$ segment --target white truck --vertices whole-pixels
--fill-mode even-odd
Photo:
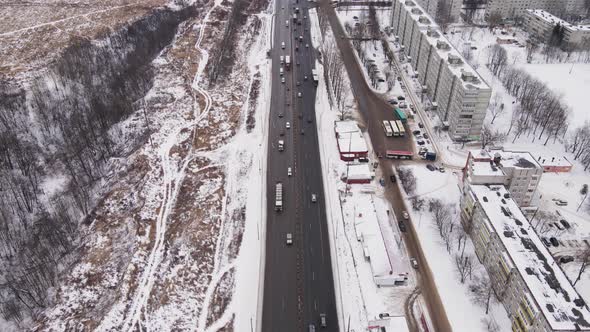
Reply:
[[[276,186],[275,206],[275,211],[282,211],[283,206],[282,195],[282,183],[277,181]]]
[[[278,143],[278,150],[280,151],[284,151],[284,140],[279,140]]]
[[[291,60],[290,56],[288,55],[286,56],[285,57],[285,65],[287,70],[290,70]]]
[[[318,84],[318,76],[317,71],[316,69],[312,69],[312,75],[314,83],[317,87]]]

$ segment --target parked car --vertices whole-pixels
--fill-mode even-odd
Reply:
[[[429,137],[426,132],[425,134],[424,132],[423,137],[426,139],[430,138]]]
[[[397,105],[399,103],[394,99],[390,100],[389,99],[389,103],[393,105]]]
[[[408,215],[407,211],[402,211],[402,215],[405,220],[408,220],[409,218],[409,213]]]
[[[567,256],[562,256],[559,258],[559,262],[562,264],[566,264],[567,263],[572,262],[574,261],[574,257],[569,255],[565,255]]]
[[[421,145],[425,145],[425,142],[422,140],[420,140],[416,142],[418,143],[416,144]]]
[[[405,100],[405,97],[402,96],[398,96],[397,99],[400,100]]]
[[[557,247],[559,246],[559,242],[555,237],[551,237],[549,240],[553,246]]]
[[[418,264],[416,259],[415,258],[411,258],[410,260],[411,266],[415,269],[419,268],[418,267]]]
[[[571,226],[565,219],[561,219],[560,222],[566,229],[570,229],[571,227]]]
[[[415,135],[420,135],[421,133],[421,131],[419,130],[414,130],[412,133]]]
[[[550,247],[551,246],[551,242],[545,237],[543,237],[541,238],[543,243],[544,243],[546,247]]]
[[[427,169],[429,169],[431,171],[435,171],[436,169],[432,164],[428,164],[426,165]]]
[[[424,126],[420,121],[418,124],[419,128],[424,128]]]

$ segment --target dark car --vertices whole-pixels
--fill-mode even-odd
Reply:
[[[421,145],[425,145],[425,142],[422,140],[420,140],[416,142],[418,143],[416,144]]]
[[[426,165],[427,169],[429,169],[431,171],[435,171],[436,169],[432,164],[428,164]]]
[[[358,160],[360,162],[364,162],[362,163],[369,162],[369,159],[366,157],[359,157]]]
[[[420,121],[418,124],[419,128],[424,128],[424,126]]]
[[[304,136],[304,131],[302,128],[300,132],[302,136],[303,134]]]
[[[405,100],[405,97],[402,96],[398,96],[397,99],[400,100]]]
[[[420,135],[421,133],[421,131],[419,130],[414,130],[412,133],[415,135]]]
[[[425,134],[424,132],[423,137],[426,139],[430,138],[429,137],[426,132]]]
[[[559,242],[558,241],[555,237],[551,237],[549,240],[553,246],[557,247],[559,246]]]
[[[559,262],[562,264],[566,264],[567,263],[572,262],[574,261],[574,257],[569,255],[565,255],[567,256],[562,256],[559,258]]]
[[[571,226],[566,220],[562,219],[561,218],[560,222],[566,229],[570,229],[571,227]]]
[[[406,228],[405,223],[401,220],[399,220],[398,223],[399,228],[401,232],[406,232]]]
[[[396,182],[396,178],[395,175],[391,175],[390,178],[391,182],[394,183]]]
[[[390,100],[389,101],[390,104],[395,105],[399,103],[394,99]]]
[[[546,247],[550,247],[551,246],[551,242],[545,237],[543,237],[541,238],[543,243],[544,243]]]
[[[308,117],[307,120],[308,123],[312,123],[312,118],[310,117]]]

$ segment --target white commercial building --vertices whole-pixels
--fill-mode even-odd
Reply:
[[[491,89],[487,84],[442,34],[430,16],[419,6],[411,0],[394,0],[392,5],[393,9],[392,18],[392,28],[404,48],[404,52],[415,70],[422,85],[426,87],[427,94],[435,106],[435,110],[443,123],[448,122],[451,137],[455,140],[479,140],[483,123],[491,94]]]
[[[544,43],[548,42],[552,35],[555,26],[559,24],[560,26],[564,27],[564,33],[562,46],[567,47],[576,47],[583,43],[590,43],[590,25],[573,25],[557,17],[546,11],[539,9],[530,9],[525,11],[524,18],[524,28],[532,38]]]
[[[513,199],[523,208],[529,207],[535,203],[537,188],[544,170],[543,166],[528,152],[506,151],[497,149],[488,151],[484,150],[473,150],[469,152],[468,158],[463,171],[463,183],[466,188],[468,184],[483,185],[499,184],[506,186],[510,192]]]
[[[512,322],[512,331],[520,332],[575,331],[590,331],[590,312],[585,302],[579,295],[521,211],[503,185],[468,185],[461,200],[461,219],[465,228],[469,229],[476,255],[488,272],[493,290],[504,306]]]
[[[542,9],[559,16],[567,14],[578,14],[583,12],[584,4],[584,0],[488,0],[485,12],[485,17],[487,18],[494,13],[499,13],[503,19],[515,19],[523,17],[527,9]]]

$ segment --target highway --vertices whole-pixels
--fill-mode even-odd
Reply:
[[[315,101],[316,89],[311,75],[315,56],[311,41],[307,2],[299,1],[276,0],[274,23],[273,47],[271,51],[272,63],[272,82],[271,105],[269,120],[269,141],[267,183],[267,221],[266,254],[262,322],[261,331],[304,331],[311,324],[321,331],[339,331],[337,317],[323,187],[315,114]],[[275,187],[277,182],[283,183],[283,211],[275,211]],[[291,68],[281,64],[279,57],[291,56]],[[326,314],[327,328],[320,328],[320,314]],[[294,237],[292,246],[286,244],[286,233],[292,233]],[[298,18],[302,25],[293,22],[295,7],[299,8]],[[281,138],[285,143],[284,151],[278,151],[278,142]],[[287,170],[292,167],[293,176],[288,176]],[[314,193],[318,200],[313,203],[311,198]],[[302,41],[296,40],[299,36],[303,36]],[[285,82],[281,83],[281,77],[285,78]],[[284,70],[282,77],[279,68]],[[285,127],[288,121],[291,128]]]
[[[412,135],[407,125],[405,129],[407,134],[405,138],[387,138],[384,134],[381,124],[382,120],[394,120],[392,107],[369,87],[365,79],[361,68],[354,55],[354,51],[349,41],[345,38],[345,33],[329,0],[319,0],[321,14],[326,14],[351,83],[352,91],[370,137],[375,152],[384,154],[387,149],[413,151],[416,157]],[[417,234],[410,219],[406,224],[408,231],[402,234],[409,255],[417,259],[419,270],[417,284],[425,302],[433,325],[435,330],[441,332],[452,331],[435,284],[434,279],[419,242]],[[406,210],[398,184],[389,182],[390,176],[394,174],[392,168],[403,162],[395,160],[380,159],[380,170],[386,186],[385,195],[393,207],[397,220],[403,220],[402,211]],[[413,331],[418,330],[413,318],[406,312],[407,321]],[[398,75],[403,75],[398,68]]]

